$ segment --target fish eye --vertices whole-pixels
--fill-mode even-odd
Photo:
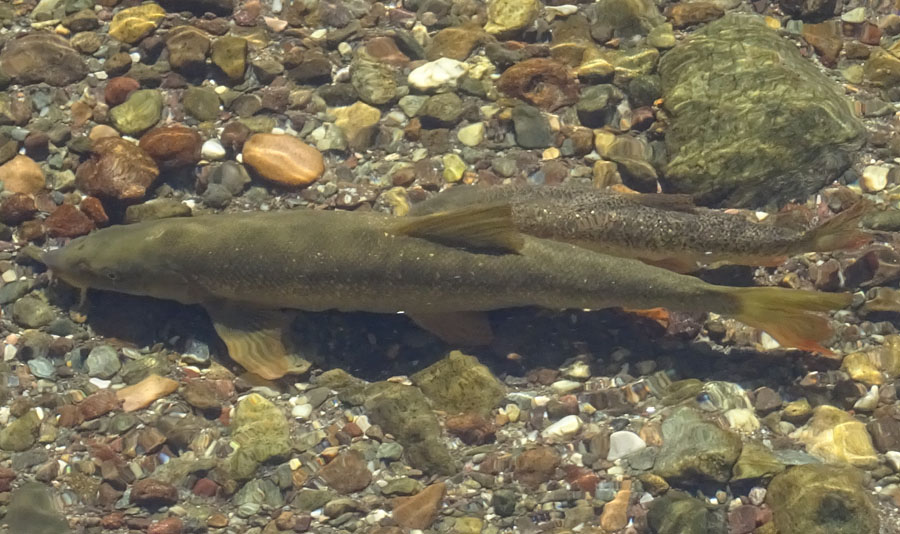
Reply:
[[[107,279],[114,282],[118,280],[118,275],[115,271],[109,270],[104,270],[102,273]]]

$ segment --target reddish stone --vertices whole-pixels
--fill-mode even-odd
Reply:
[[[116,488],[109,482],[104,481],[99,487],[97,495],[97,504],[102,507],[111,507],[124,495],[124,491]]]
[[[866,45],[877,46],[881,43],[882,31],[878,26],[868,22],[862,24],[858,34],[858,40]]]
[[[16,477],[15,471],[9,468],[5,467],[0,467],[0,493],[10,491],[12,482]]]
[[[16,193],[4,199],[0,205],[0,222],[10,225],[14,225],[32,219],[37,211],[33,198],[29,195],[21,193]]]
[[[557,452],[553,448],[544,446],[540,446],[535,448],[524,451],[515,459],[515,478],[523,484],[527,486],[535,487],[550,480],[560,462],[560,458]]]
[[[392,500],[393,508],[392,517],[397,524],[410,529],[425,529],[431,526],[437,516],[440,504],[443,499],[446,488],[445,483],[439,482],[427,487],[417,494],[409,497],[400,497]]]
[[[240,152],[244,144],[251,134],[251,130],[245,124],[238,122],[230,122],[224,126],[221,136],[222,146],[235,152]]]
[[[105,137],[94,142],[90,159],[81,164],[76,171],[76,184],[84,192],[93,196],[122,200],[136,200],[145,196],[147,189],[158,176],[159,170],[153,159],[140,147],[122,138]]]
[[[241,26],[254,26],[261,15],[261,11],[262,7],[259,0],[248,0],[246,3],[234,12],[234,17],[235,23]]]
[[[340,430],[345,433],[352,438],[360,437],[364,434],[362,430],[355,422],[351,422],[344,425],[345,426]]]
[[[101,518],[101,526],[105,529],[117,529],[121,528],[125,525],[125,521],[124,514],[120,512],[113,512]]]
[[[669,14],[675,27],[680,28],[711,21],[719,18],[724,15],[724,10],[719,6],[712,2],[697,1],[699,2],[687,2],[676,4],[670,8]]]
[[[71,204],[62,204],[45,220],[45,225],[50,236],[55,237],[76,237],[87,234],[94,229],[94,224],[92,220],[80,210]]]
[[[80,207],[81,211],[91,219],[97,227],[104,226],[109,222],[109,218],[104,209],[101,202],[95,197],[88,196],[81,200]]]
[[[109,79],[104,91],[104,98],[107,104],[111,107],[119,105],[125,102],[130,94],[140,88],[140,83],[133,78],[126,76],[120,76]]]
[[[50,141],[49,137],[45,132],[35,131],[29,133],[24,140],[23,145],[28,156],[37,161],[44,160],[49,154],[49,145]]]
[[[178,502],[178,492],[176,487],[170,484],[152,478],[148,478],[137,481],[133,484],[130,497],[131,503],[141,505],[155,506],[162,505],[172,505]]]
[[[493,423],[478,413],[468,413],[448,418],[446,422],[446,427],[449,432],[459,438],[468,445],[480,445],[493,441],[495,436],[495,427]]]
[[[388,36],[377,36],[370,39],[366,42],[365,49],[368,54],[379,61],[388,64],[399,67],[409,63],[410,58],[400,51],[392,37]]]
[[[142,136],[138,145],[163,169],[168,169],[194,165],[200,160],[200,152],[203,140],[197,132],[190,128],[180,125],[172,125],[154,128]]]
[[[85,420],[91,420],[111,412],[119,409],[119,403],[115,391],[107,389],[101,390],[85,398],[78,406],[81,417]]]
[[[79,424],[84,420],[78,407],[74,405],[64,405],[59,408],[59,414],[58,425],[65,428],[71,428]]]
[[[318,475],[331,487],[341,493],[347,494],[365,489],[372,480],[372,475],[368,468],[365,460],[361,453],[351,450],[339,455],[320,470]]]
[[[728,530],[729,534],[749,534],[753,532],[757,525],[757,507],[750,505],[742,505],[733,509],[728,512],[728,522],[729,526]]]
[[[182,520],[176,517],[170,517],[151,524],[147,530],[147,534],[181,534],[183,530],[183,524]]]
[[[500,76],[497,85],[501,91],[510,95],[524,100],[546,111],[552,111],[563,106],[574,104],[578,100],[579,90],[578,81],[573,71],[567,66],[554,60],[545,58],[532,58],[513,65]]]
[[[219,487],[219,485],[210,479],[206,478],[200,478],[194,485],[192,490],[195,495],[206,497],[215,497]]]

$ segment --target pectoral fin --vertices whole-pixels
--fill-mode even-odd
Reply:
[[[395,234],[421,238],[452,246],[513,252],[519,252],[524,244],[524,238],[515,227],[512,216],[512,207],[508,204],[490,204],[450,210],[428,215],[406,218],[394,224],[390,231]]]
[[[282,338],[290,323],[290,318],[286,313],[274,310],[263,310],[217,303],[205,307],[213,322],[216,332],[226,344],[230,357],[250,372],[270,380],[278,379],[290,372],[301,372],[310,365],[306,362],[295,362],[285,347]]]
[[[434,334],[447,343],[457,345],[470,345],[474,346],[490,344],[493,339],[493,332],[488,319],[484,313],[476,312],[452,312],[448,313],[406,313],[420,327]]]

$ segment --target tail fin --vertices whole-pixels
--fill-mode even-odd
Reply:
[[[730,288],[726,291],[738,300],[738,312],[732,315],[737,319],[749,325],[765,331],[783,346],[796,348],[831,356],[835,354],[820,344],[833,334],[827,319],[814,313],[843,308],[849,304],[852,298],[849,293],[825,293],[773,287],[752,287],[750,288]]]
[[[837,250],[854,249],[866,244],[871,241],[872,235],[858,228],[861,218],[867,213],[870,203],[861,200],[849,208],[831,218],[807,233],[806,241],[809,245],[809,251],[824,252]]]

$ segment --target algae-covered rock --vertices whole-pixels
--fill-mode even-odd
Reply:
[[[54,497],[52,488],[36,482],[29,482],[13,492],[4,521],[10,528],[9,532],[19,534],[68,534],[70,530],[66,517]]]
[[[612,36],[626,39],[639,35],[645,35],[655,27],[665,22],[665,17],[663,17],[655,3],[650,0],[600,0],[588,9],[595,20],[594,27],[606,27]]]
[[[666,110],[672,118],[665,136],[670,159],[662,181],[666,191],[693,194],[698,201],[708,205],[744,207],[758,207],[770,204],[783,204],[795,198],[805,198],[842,173],[850,164],[848,152],[857,147],[864,130],[840,87],[824,76],[814,64],[801,56],[795,44],[766,27],[760,17],[733,14],[708,25],[664,55],[659,64]]]
[[[151,89],[134,91],[124,103],[111,109],[110,116],[113,126],[122,133],[130,135],[137,135],[147,130],[156,124],[160,119],[163,106],[163,100],[161,95],[158,91]]]
[[[231,424],[233,431],[232,439],[240,446],[226,461],[226,468],[231,478],[240,479],[251,478],[258,465],[269,460],[284,457],[290,452],[291,447],[289,437],[289,422],[280,409],[270,401],[255,393],[239,400]]]
[[[37,434],[41,424],[41,420],[36,411],[32,409],[20,417],[11,422],[0,430],[0,449],[8,451],[12,451],[19,452],[27,450],[35,444]]]
[[[808,452],[824,461],[834,463],[847,463],[860,467],[874,467],[878,462],[877,454],[865,425],[850,414],[833,406],[823,405],[815,408],[812,417],[806,425],[791,435],[805,444]]]
[[[393,434],[405,449],[410,464],[417,468],[433,473],[450,474],[455,472],[457,468],[442,440],[440,425],[426,398],[418,388],[390,382],[376,382],[365,388],[361,394],[366,412],[372,422],[381,426],[384,431]]]
[[[755,442],[748,442],[743,445],[740,456],[733,467],[731,481],[754,480],[773,476],[784,471],[785,467],[767,447]]]
[[[704,503],[681,492],[671,491],[664,496],[651,501],[647,519],[653,531],[658,534],[704,534],[712,531],[708,529],[709,517],[709,512]]]
[[[663,443],[659,450],[654,469],[655,473],[670,481],[688,481],[695,483],[705,481],[726,482],[731,476],[732,467],[740,455],[742,444],[740,437],[704,419],[691,408],[680,408],[662,423]]]
[[[489,369],[478,362],[477,358],[453,351],[446,358],[411,376],[412,380],[432,402],[437,409],[453,413],[473,412],[488,414],[506,395],[505,388]]]
[[[815,464],[796,466],[775,477],[769,485],[766,500],[773,511],[775,525],[779,533],[788,534],[851,534],[879,532],[879,519],[875,508],[864,490],[862,473],[851,467]]]

